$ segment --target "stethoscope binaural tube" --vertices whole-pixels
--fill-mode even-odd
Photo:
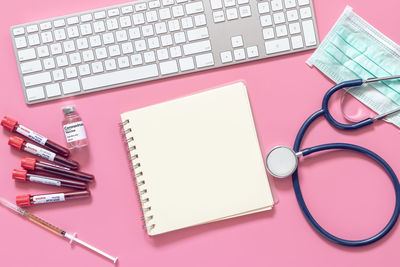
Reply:
[[[323,114],[332,126],[344,130],[356,129],[371,124],[376,120],[383,118],[394,113],[398,112],[400,108],[353,124],[342,124],[336,121],[331,115],[328,108],[329,98],[337,91],[343,88],[348,87],[358,86],[365,83],[391,79],[390,76],[385,78],[377,78],[366,80],[355,80],[342,83],[337,85],[332,88],[325,94],[322,105],[322,109],[312,114],[302,125],[296,137],[293,149],[282,146],[276,147],[269,152],[266,158],[266,162],[267,170],[273,175],[279,178],[290,176],[292,174],[293,185],[297,201],[303,214],[312,227],[321,235],[327,239],[335,243],[346,246],[362,246],[370,244],[377,241],[386,235],[393,227],[397,222],[400,212],[400,185],[396,175],[388,163],[375,153],[365,148],[356,145],[344,143],[333,143],[320,145],[300,150],[300,145],[307,130],[312,123]],[[299,182],[299,176],[297,171],[298,157],[309,155],[313,153],[325,150],[332,150],[342,149],[355,151],[367,156],[378,163],[390,177],[395,191],[396,201],[393,214],[385,227],[375,235],[365,239],[359,240],[348,240],[337,237],[331,234],[321,227],[311,214],[303,198]],[[289,155],[292,159],[285,158],[285,155]],[[281,165],[272,163],[281,162]],[[398,76],[392,78],[392,79],[399,78]]]

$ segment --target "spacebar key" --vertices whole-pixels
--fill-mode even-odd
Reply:
[[[87,90],[116,85],[123,83],[131,82],[148,78],[155,77],[159,75],[157,66],[154,64],[148,65],[129,69],[107,73],[99,75],[94,75],[87,77],[81,79],[82,86],[84,90]]]

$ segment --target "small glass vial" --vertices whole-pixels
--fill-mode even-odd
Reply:
[[[76,112],[74,106],[67,106],[62,109],[65,117],[62,123],[67,143],[67,146],[69,149],[80,148],[84,147],[88,145],[87,137],[84,125],[81,118]]]

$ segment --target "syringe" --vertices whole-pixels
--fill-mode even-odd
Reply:
[[[59,236],[64,237],[70,240],[70,245],[74,241],[88,248],[109,259],[116,263],[119,257],[113,257],[106,253],[96,248],[77,238],[76,238],[75,234],[70,234],[36,216],[21,208],[9,202],[2,198],[0,198],[0,204],[16,212],[22,216],[27,218],[28,220],[49,231]]]

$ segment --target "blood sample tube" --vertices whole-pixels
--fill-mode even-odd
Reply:
[[[68,167],[72,169],[78,169],[80,164],[75,161],[69,160],[60,156],[61,155],[57,155],[53,152],[47,150],[43,148],[37,146],[31,143],[26,142],[24,139],[16,136],[10,136],[8,143],[11,146],[19,150],[23,150],[30,153],[41,157],[50,161],[53,161],[64,166]]]
[[[21,207],[25,207],[38,204],[43,204],[47,203],[60,202],[67,201],[72,199],[85,198],[90,197],[90,191],[86,190],[82,190],[84,191],[79,191],[63,192],[46,194],[30,195],[31,194],[20,195],[16,197],[16,204]]]
[[[86,183],[79,181],[75,181],[61,178],[57,177],[42,176],[40,175],[28,173],[28,171],[26,170],[22,170],[14,169],[12,173],[12,177],[14,180],[21,181],[27,181],[44,184],[56,186],[61,187],[67,187],[76,189],[80,190],[84,190],[88,188],[87,187]]]
[[[71,179],[76,180],[87,182],[92,182],[94,179],[94,175],[78,171],[71,170],[68,168],[56,165],[42,161],[40,161],[34,158],[33,158],[26,157],[21,160],[21,167],[28,170],[44,172],[45,173],[50,173],[59,176]]]
[[[15,120],[9,117],[5,116],[1,121],[1,125],[12,132],[16,132],[44,146],[50,150],[64,157],[68,157],[70,153],[70,151],[66,148],[61,146],[41,135],[20,124]]]

